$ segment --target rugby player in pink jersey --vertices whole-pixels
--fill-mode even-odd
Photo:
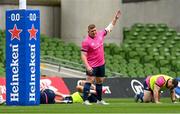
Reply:
[[[145,80],[143,84],[144,86],[144,93],[137,94],[135,97],[135,100],[137,103],[140,98],[141,102],[144,102],[149,103],[147,102],[161,103],[160,100],[160,94],[161,90],[169,89],[170,91],[171,99],[174,104],[176,100],[175,96],[175,92],[174,88],[177,87],[178,83],[178,81],[169,76],[163,74],[159,74],[159,75],[148,76]]]
[[[96,27],[94,24],[90,24],[88,27],[88,34],[84,40],[82,41],[81,54],[81,58],[85,66],[86,70],[87,77],[86,80],[87,81],[84,86],[83,93],[84,104],[87,105],[92,105],[88,100],[87,98],[90,90],[91,84],[93,84],[95,80],[96,84],[97,100],[98,98],[97,104],[101,104],[105,105],[109,104],[102,100],[102,84],[104,80],[105,74],[105,68],[104,49],[104,39],[108,32],[109,33],[110,33],[115,25],[117,20],[119,19],[121,12],[120,14],[120,10],[118,10],[115,15],[112,21],[105,29],[98,31],[97,32]]]

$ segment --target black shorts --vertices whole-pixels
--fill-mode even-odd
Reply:
[[[55,102],[55,95],[54,91],[53,91],[49,89],[46,89],[40,92],[40,104],[54,104]]]
[[[98,77],[105,77],[105,65],[101,65],[103,66],[93,67],[93,69],[92,73],[90,73],[87,71],[86,70],[86,75]]]

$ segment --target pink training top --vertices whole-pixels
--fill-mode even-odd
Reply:
[[[162,87],[166,81],[163,76],[159,76],[156,80],[155,82],[157,86],[158,85],[160,87]],[[150,80],[151,76],[148,76],[146,79],[146,83],[150,89]]]
[[[87,37],[83,40],[82,45],[81,51],[87,52],[87,58],[88,62],[91,67],[97,67],[103,65],[105,63],[104,54],[104,41],[105,35],[108,33],[104,30],[100,30],[102,31],[98,31],[96,35],[96,37],[92,38],[89,36],[85,36]]]
[[[161,76],[157,78],[156,83],[159,87],[162,87],[166,82],[163,76]]]

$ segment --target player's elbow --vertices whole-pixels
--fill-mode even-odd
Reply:
[[[108,32],[111,32],[113,29],[114,25],[111,23],[104,29]]]

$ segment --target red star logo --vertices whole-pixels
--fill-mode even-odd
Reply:
[[[34,38],[36,41],[36,34],[38,31],[36,28],[35,30],[34,23],[31,28],[32,29],[28,29],[28,31],[30,34],[30,40]]]
[[[19,40],[20,40],[20,34],[22,31],[22,29],[18,29],[16,23],[13,28],[13,29],[8,30],[11,34],[11,40],[15,39],[15,38]]]

